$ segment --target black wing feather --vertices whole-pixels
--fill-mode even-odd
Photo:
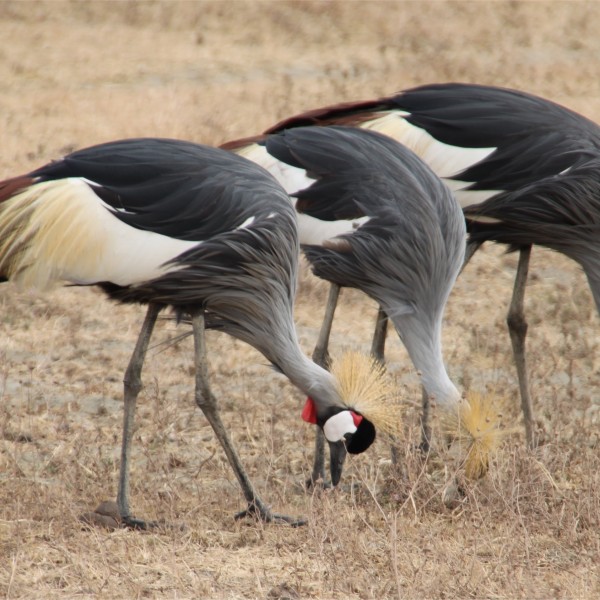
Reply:
[[[30,174],[42,180],[76,177],[90,181],[96,194],[116,211],[114,215],[130,226],[183,240],[200,241],[236,228],[252,216],[259,216],[271,210],[270,202],[242,201],[247,190],[263,190],[262,198],[269,198],[272,191],[281,196],[281,190],[266,172],[242,158],[223,150],[183,141],[151,138],[139,138],[108,143],[77,151]]]
[[[497,147],[496,151],[487,158],[454,177],[459,180],[473,182],[469,189],[480,190],[515,190],[536,180],[558,174],[578,162],[584,155],[597,154],[600,147],[600,127],[582,116],[560,105],[524,92],[496,87],[454,83],[424,86],[405,91],[388,99],[390,106],[410,113],[406,118],[408,122],[425,130],[437,140],[453,146],[472,148]]]
[[[516,191],[499,195],[472,209],[467,207],[464,215],[475,218],[469,225],[470,239],[477,242],[492,238],[515,247],[533,243],[542,245],[564,253],[580,263],[585,262],[585,255],[590,253],[600,237],[600,158],[594,158],[574,167],[565,173],[539,180]],[[488,218],[481,222],[480,217]]]
[[[437,140],[452,146],[466,148],[498,148],[490,156],[461,173],[455,175],[455,179],[472,183],[468,190],[514,190],[539,179],[556,175],[577,163],[586,156],[597,155],[600,148],[600,127],[584,117],[560,105],[524,92],[499,87],[457,83],[426,85],[403,91],[398,94],[369,101],[326,107],[290,118],[273,127],[269,132],[277,132],[307,124],[319,125],[344,124],[358,126],[389,111],[407,112],[406,121],[426,131]]]

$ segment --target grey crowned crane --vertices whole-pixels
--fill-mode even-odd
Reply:
[[[293,320],[293,306],[299,250],[296,217],[286,193],[266,171],[247,160],[222,150],[176,140],[158,139],[134,139],[113,142],[81,150],[24,175],[0,183],[0,278],[43,289],[54,282],[100,286],[113,301],[148,304],[146,316],[124,378],[124,424],[117,504],[123,524],[142,528],[150,524],[132,517],[129,500],[129,461],[136,401],[141,385],[141,369],[158,313],[167,306],[192,320],[195,354],[195,399],[212,427],[241,486],[248,508],[243,512],[265,520],[295,521],[272,513],[254,490],[224,427],[207,376],[205,328],[217,328],[255,347],[281,372],[309,396],[303,417],[323,429],[332,451],[331,475],[334,482],[339,481],[346,452],[363,452],[374,440],[378,411],[371,422],[368,417],[371,406],[353,398],[363,411],[348,404],[347,389],[356,390],[356,372],[346,373],[346,388],[335,376],[310,361],[299,347]],[[363,373],[370,387],[378,388],[382,375],[370,361]]]
[[[418,372],[428,397],[434,398],[447,423],[469,445],[464,467],[469,478],[478,478],[487,471],[489,452],[497,441],[496,416],[490,400],[472,395],[464,399],[447,374],[442,351],[442,325],[445,306],[464,259],[466,231],[461,209],[449,189],[413,152],[386,136],[357,128],[332,126],[327,128],[303,127],[269,135],[260,144],[286,181],[294,181],[299,187],[294,192],[297,213],[313,220],[312,241],[304,240],[303,250],[315,274],[337,286],[355,287],[375,299],[393,324]],[[319,458],[313,473],[313,481],[322,476]]]
[[[585,272],[597,307],[600,312],[600,134],[600,126],[563,106],[527,93],[503,88],[470,84],[449,83],[427,85],[403,91],[396,95],[367,101],[328,106],[289,118],[269,129],[266,133],[275,133],[301,126],[325,126],[339,124],[365,128],[386,134],[412,150],[453,190],[463,209],[468,231],[466,262],[485,241],[507,244],[511,251],[518,250],[520,254],[512,299],[507,319],[517,371],[528,446],[535,446],[534,422],[527,376],[525,345],[527,326],[523,306],[525,288],[532,245],[538,244],[562,253],[578,262]],[[261,147],[249,139],[224,145],[270,169],[288,188],[297,185],[278,174],[279,166]],[[300,241],[312,233],[308,217],[300,217]]]

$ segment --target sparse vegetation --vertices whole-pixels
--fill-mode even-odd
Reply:
[[[526,452],[520,427],[502,443],[484,480],[471,484],[456,473],[465,497],[451,509],[441,501],[445,488],[454,478],[455,463],[439,449],[425,460],[417,451],[420,387],[402,346],[395,337],[389,341],[389,366],[407,407],[398,467],[392,467],[384,436],[367,454],[350,459],[340,491],[307,493],[301,488],[311,469],[313,431],[299,418],[304,398],[283,378],[266,367],[263,356],[239,342],[213,332],[209,336],[212,382],[242,459],[263,497],[279,512],[309,517],[308,527],[293,529],[232,519],[244,504],[238,485],[210,429],[193,402],[191,340],[154,349],[146,364],[133,450],[132,503],[137,515],[188,526],[185,531],[136,532],[85,527],[78,517],[116,494],[122,413],[122,376],[144,313],[137,307],[112,305],[94,289],[61,289],[43,295],[4,284],[0,290],[0,594],[7,598],[377,598],[600,598],[600,364],[598,318],[582,274],[566,258],[535,248],[527,297],[529,371],[542,444],[534,453]],[[4,2],[0,4],[1,178],[20,173],[74,149],[107,140],[135,136],[180,137],[212,144],[256,133],[289,114],[328,103],[375,96],[426,82],[464,80],[523,88],[563,103],[600,121],[600,5],[594,2]],[[505,319],[515,265],[515,258],[489,246],[478,253],[458,281],[448,307],[444,333],[445,355],[454,380],[478,393],[493,392],[507,399],[504,422],[520,424],[518,391]],[[354,290],[344,290],[334,327],[332,354],[369,347],[376,306]],[[316,338],[327,287],[302,270],[296,320],[303,348],[309,353]],[[174,322],[162,321],[158,330],[165,340],[177,333]]]

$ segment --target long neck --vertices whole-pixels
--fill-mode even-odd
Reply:
[[[338,406],[342,405],[335,383],[334,377],[326,370],[319,366],[307,357],[297,343],[289,346],[285,355],[281,354],[278,364],[280,368],[293,384],[314,400],[319,411],[329,406]]]
[[[391,318],[394,325],[404,344],[416,369],[420,375],[422,384],[429,396],[435,399],[437,404],[448,408],[457,404],[460,399],[460,393],[448,376],[443,360],[441,334],[441,318],[427,318],[421,314],[415,313]]]
[[[330,406],[343,406],[336,386],[334,377],[327,371],[316,364],[304,354],[298,342],[295,327],[291,314],[284,311],[274,311],[270,322],[266,325],[266,330],[260,335],[246,336],[240,331],[236,331],[237,336],[247,341],[260,351],[298,388],[313,399],[319,411],[323,410]]]

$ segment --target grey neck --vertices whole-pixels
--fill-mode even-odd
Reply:
[[[294,329],[288,331],[288,337],[279,339],[276,343],[271,345],[273,361],[295,386],[313,399],[319,412],[330,406],[343,406],[335,384],[335,379],[329,372],[316,364],[304,354],[297,340]]]
[[[438,405],[448,408],[457,404],[460,399],[460,393],[449,377],[444,364],[442,352],[441,327],[441,319],[428,319],[416,313],[415,314],[403,315],[393,319],[394,324],[408,352],[415,367],[419,371],[422,384],[430,398],[433,398]]]

